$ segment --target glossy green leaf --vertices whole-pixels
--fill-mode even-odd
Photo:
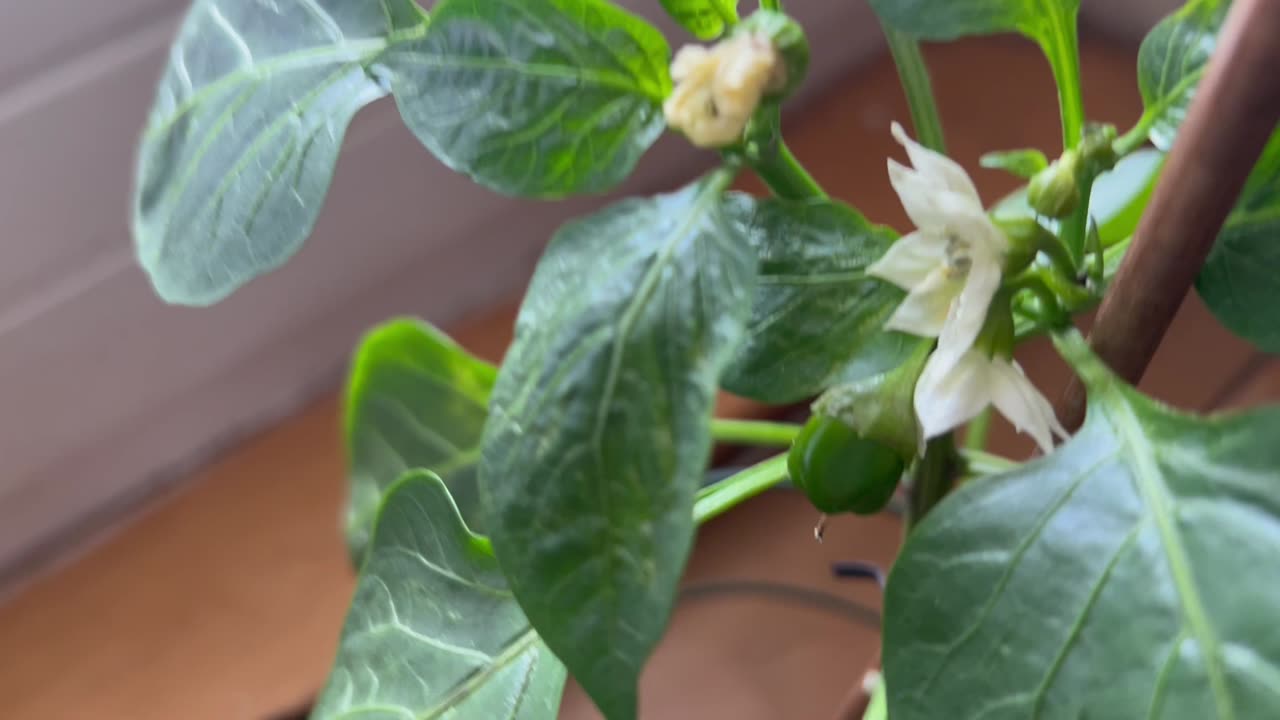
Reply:
[[[1280,319],[1274,311],[1280,301],[1280,131],[1271,140],[1247,181],[1239,201],[1228,217],[1213,249],[1197,281],[1197,288],[1207,305],[1225,326],[1267,352],[1280,353]]]
[[[1018,149],[1020,150],[999,151],[987,153],[980,157],[980,165],[985,168],[1003,170],[1018,177],[1029,179],[1048,167],[1048,161],[1043,152],[1035,149]]]
[[[348,455],[349,495],[346,517],[347,542],[357,566],[367,543],[373,520],[386,490],[410,469],[429,469],[443,478],[470,527],[481,528],[477,468],[489,394],[496,378],[496,368],[472,356],[437,329],[411,319],[397,319],[375,329],[364,338],[355,355],[347,384],[344,429]]]
[[[1064,33],[1068,25],[1074,34],[1074,20],[1081,0],[869,0],[880,19],[899,30],[917,37],[935,40],[952,40],[960,37],[1008,32],[1016,32],[1038,40],[1048,39]]]
[[[746,239],[726,217],[722,192],[727,176],[720,171],[672,195],[624,201],[565,226],[555,235],[538,267],[517,320],[516,337],[498,377],[483,444],[481,478],[496,553],[520,603],[538,631],[610,720],[633,720],[636,716],[636,683],[643,664],[665,629],[693,536],[692,506],[710,451],[709,423],[720,373],[742,336],[750,305],[756,262]]]
[[[566,676],[564,667],[537,637],[508,589],[487,541],[468,530],[442,481],[430,472],[416,471],[408,474],[389,491],[380,511],[369,552],[342,632],[337,658],[328,681],[313,710],[311,720],[395,720],[463,719],[555,720]]]
[[[1074,720],[1080,718],[1243,719],[1273,717],[1280,702],[1280,609],[1280,493],[1276,490],[1280,461],[1280,408],[1209,418],[1186,415],[1162,406],[1115,379],[1077,336],[1061,345],[1089,387],[1089,416],[1080,433],[1053,454],[1008,473],[969,482],[938,506],[910,535],[887,585],[884,657],[891,718],[903,720],[1026,718]]]
[[[672,17],[697,38],[704,40],[711,40],[723,34],[729,25],[738,22],[737,4],[739,0],[661,0],[661,4]]]
[[[1149,127],[1149,136],[1156,147],[1166,151],[1170,148],[1177,131],[1186,114],[1209,57],[1216,45],[1217,35],[1230,4],[1229,0],[1193,0],[1157,25],[1142,42],[1138,59],[1138,82],[1145,108],[1142,123]]]
[[[1102,246],[1109,247],[1131,236],[1134,232],[1151,196],[1165,159],[1164,153],[1148,148],[1133,153],[1120,160],[1114,168],[1098,177],[1094,184],[1090,200],[1090,215],[1097,224]]]
[[[446,164],[488,187],[507,194],[549,198],[606,191],[627,177],[644,151],[655,141],[665,126],[661,105],[671,88],[668,67],[671,52],[663,36],[649,24],[603,0],[444,0],[434,9],[431,27],[423,38],[395,49],[385,59],[393,74],[393,91],[404,119],[420,140]]]
[[[352,1],[348,0],[197,0],[179,31],[140,145],[132,224],[137,254],[159,294],[169,302],[202,306],[217,301],[248,280],[285,262],[310,234],[327,191],[346,126],[359,109],[387,93],[385,81],[375,70],[378,59],[388,50],[423,34],[426,18],[411,0]]]
[[[743,225],[758,256],[759,277],[747,336],[721,382],[731,392],[770,403],[790,403],[809,397],[834,384],[879,373],[898,365],[915,347],[914,338],[882,330],[885,322],[902,298],[901,290],[865,274],[866,268],[883,254],[897,236],[891,229],[869,223],[860,213],[838,202],[770,200],[756,204],[739,196],[734,204],[736,220]]]

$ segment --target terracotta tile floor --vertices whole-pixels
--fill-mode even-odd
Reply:
[[[227,455],[75,562],[29,587],[0,610],[0,695],[7,720],[256,720],[303,703],[324,679],[353,582],[337,529],[342,480],[335,400],[330,398]],[[644,678],[644,717],[668,720],[828,718],[875,653],[877,631],[829,611],[738,593],[682,602],[669,635]],[[875,607],[878,596],[873,586],[834,582],[827,574],[830,560],[857,558],[889,562],[900,530],[891,517],[840,520],[821,546],[811,540],[812,513],[796,495],[776,491],[711,524],[702,532],[687,582],[770,580],[802,584]],[[929,49],[953,154],[971,168],[982,151],[1028,146],[1056,147],[1056,108],[1045,63],[1027,43],[998,39]],[[908,118],[891,63],[885,58],[857,74],[789,126],[794,148],[834,195],[855,201],[873,220],[901,225],[905,220],[886,181],[883,158],[894,150],[887,129],[890,120]],[[1280,371],[1214,324],[1196,300],[1189,300],[1145,384],[1161,397],[1184,407],[1249,404],[1280,396]],[[1085,43],[1083,68],[1091,117],[1126,127],[1138,116],[1132,52]],[[456,330],[465,344],[490,357],[499,355],[509,334],[510,312]],[[1033,375],[1045,381],[1063,378],[1065,370],[1046,346],[1029,347],[1023,358]],[[988,201],[1014,186],[1012,180],[991,171],[977,176]],[[570,689],[563,709],[566,719],[596,717],[579,693]],[[997,447],[1018,448],[1007,428],[996,427]],[[750,406],[729,401],[727,412],[750,412]]]

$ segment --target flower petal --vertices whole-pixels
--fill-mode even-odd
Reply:
[[[935,354],[940,356],[939,363],[953,362],[962,354],[971,349],[985,322],[993,298],[1001,283],[1002,269],[999,255],[980,248],[975,247],[969,255],[970,265],[963,287],[955,301],[940,333],[938,347]]]
[[[989,373],[990,361],[980,353],[972,352],[966,353],[954,361],[944,364],[936,362],[938,358],[936,352],[928,360],[914,391],[914,405],[925,439],[936,437],[971,419],[990,403],[989,384]]]
[[[941,234],[917,231],[901,237],[892,244],[882,257],[867,268],[867,274],[887,281],[905,290],[911,290],[925,281],[929,274],[945,264],[948,239]]]
[[[946,156],[929,149],[911,139],[899,123],[895,122],[891,125],[891,134],[906,150],[914,169],[938,189],[946,189],[966,197],[973,203],[982,205],[977,191],[970,178],[961,166]]]
[[[1054,414],[1051,404],[1031,383],[1016,363],[1011,361],[992,360],[989,373],[990,391],[993,404],[1002,415],[1006,417],[1017,430],[1030,435],[1046,455],[1053,450],[1053,434],[1065,439],[1068,435]]]
[[[898,306],[885,324],[886,329],[900,331],[923,337],[936,337],[944,330],[950,310],[958,293],[962,290],[963,284],[948,278],[945,268],[939,267],[921,283],[915,286]]]

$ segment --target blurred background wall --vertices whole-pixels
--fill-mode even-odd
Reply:
[[[446,170],[412,139],[386,101],[362,112],[352,127],[318,230],[297,259],[210,310],[167,307],[155,297],[132,258],[128,221],[133,152],[171,38],[187,0],[114,0],[110,2],[5,3],[0,10],[0,582],[59,546],[69,527],[92,527],[242,436],[286,414],[333,384],[361,330],[394,313],[414,313],[442,324],[519,294],[531,263],[558,221],[602,202],[599,198],[549,205],[501,198]],[[816,63],[805,89],[811,96],[882,48],[877,25],[862,0],[788,0],[787,7],[809,30]],[[1084,23],[1107,32],[1136,37],[1177,4],[1174,0],[1085,0]],[[672,140],[653,150],[623,192],[665,190],[705,161]],[[660,15],[657,0],[621,0],[623,4],[655,20]],[[681,36],[669,23],[661,23],[675,44]]]

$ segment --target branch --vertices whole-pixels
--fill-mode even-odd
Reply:
[[[1111,288],[1099,310],[1090,339],[1094,351],[1122,378],[1134,384],[1139,380],[1201,268],[1252,167],[1280,119],[1280,85],[1274,78],[1280,59],[1280,3],[1273,0],[1236,0],[1220,33],[1217,52],[1210,58],[1204,77],[1175,140],[1165,168]],[[1069,429],[1079,427],[1084,417],[1085,393],[1078,379],[1072,381],[1058,406],[1058,416]]]

